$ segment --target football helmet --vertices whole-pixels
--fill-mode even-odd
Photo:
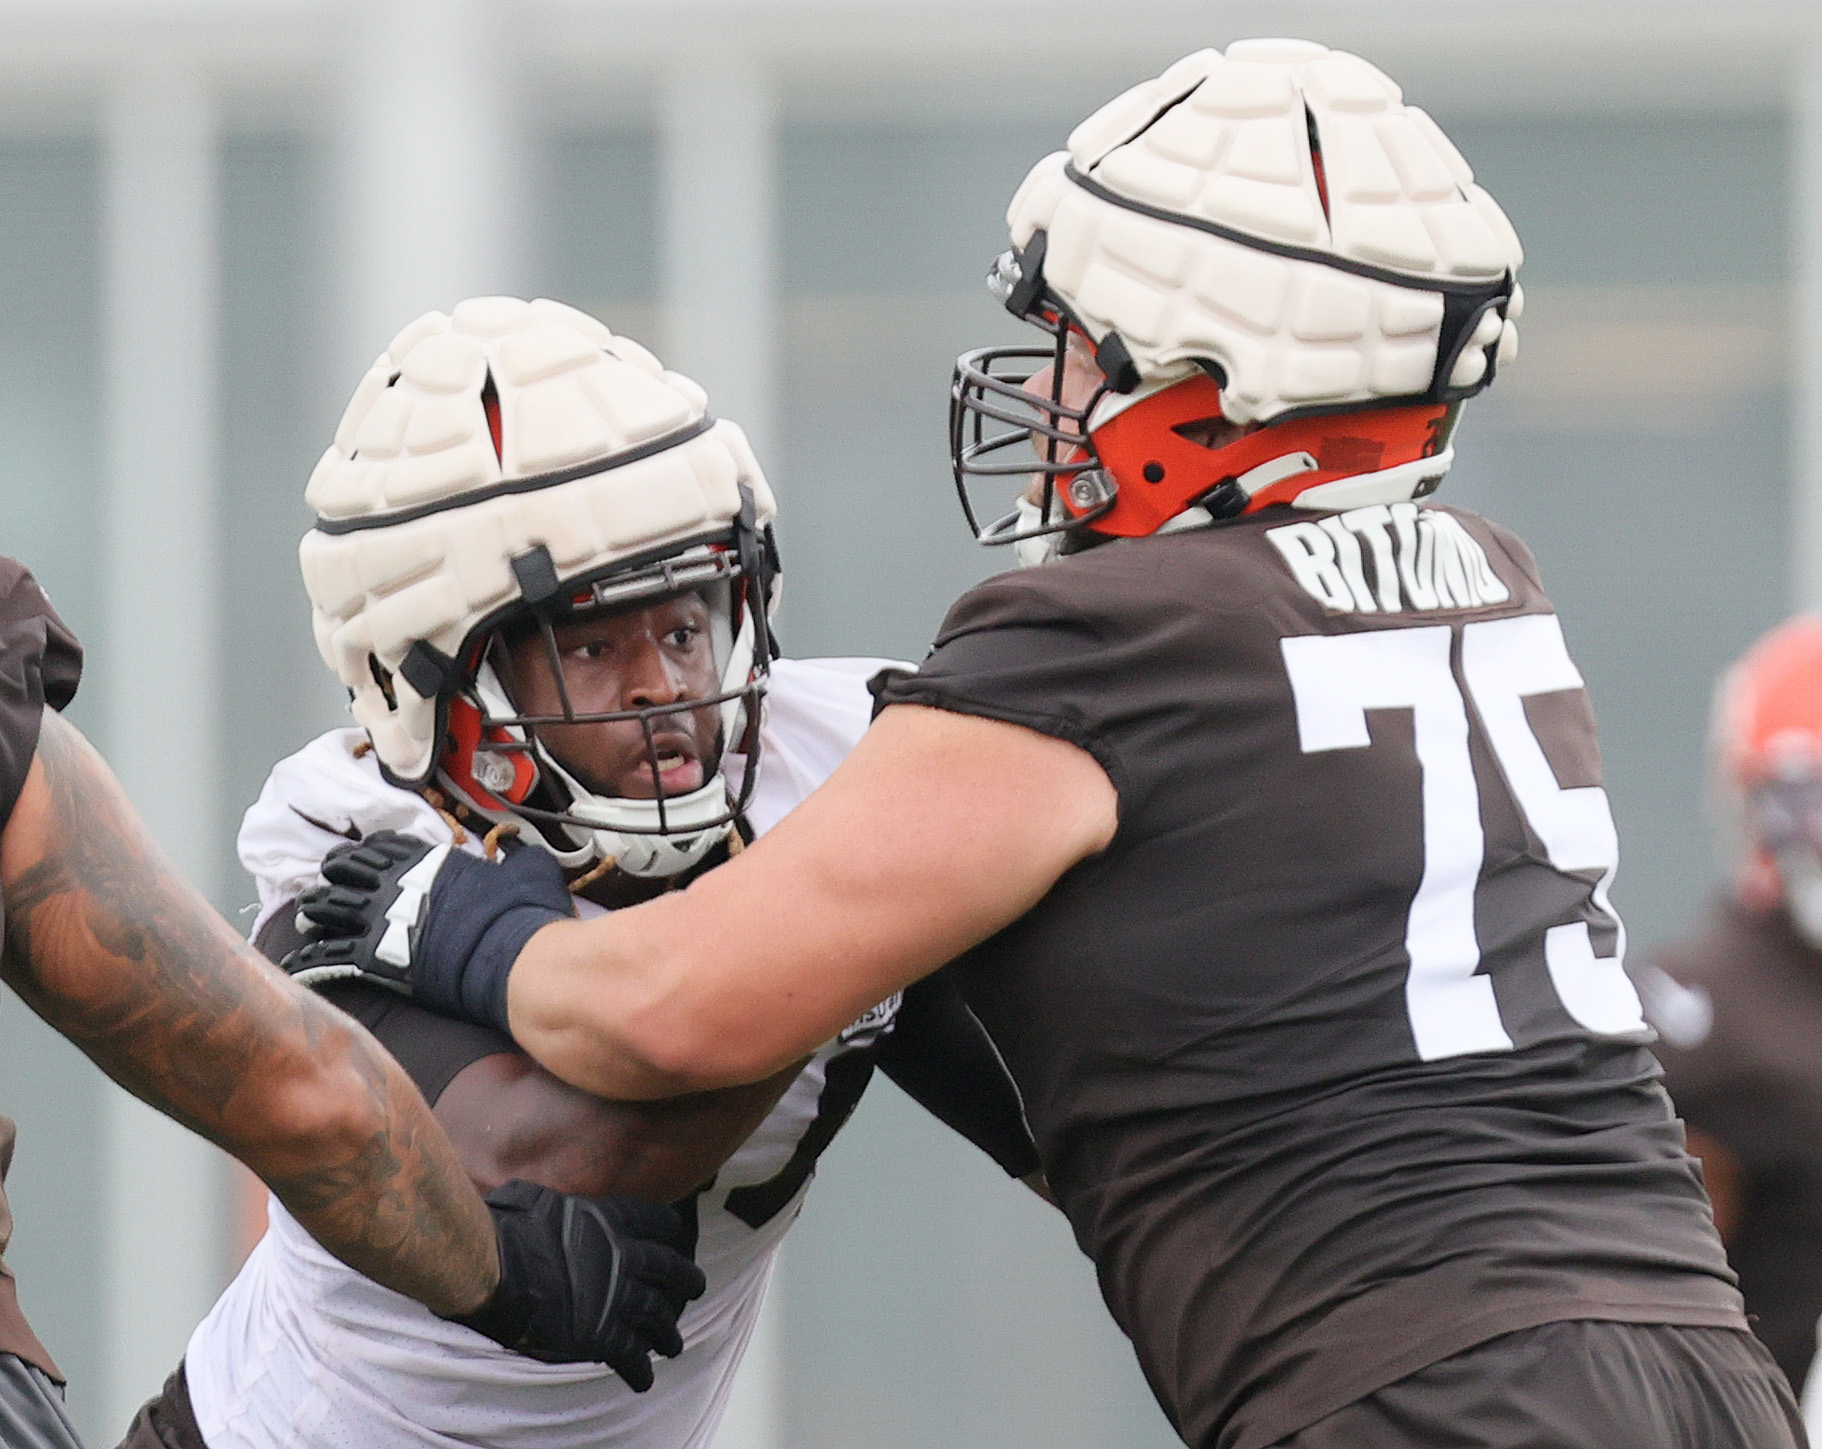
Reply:
[[[1241,515],[1275,503],[1327,510],[1407,500],[1432,492],[1452,462],[1450,442],[1461,402],[1482,390],[1516,353],[1521,247],[1509,222],[1438,126],[1361,58],[1300,40],[1252,40],[1191,55],[1097,111],[1026,177],[1007,211],[1014,247],[995,264],[988,285],[1013,314],[1051,334],[1048,345],[978,349],[959,358],[952,388],[951,451],[961,504],[979,541],[1056,547],[1063,531],[1129,537]],[[1023,494],[1011,511],[977,509],[972,491],[995,483]],[[1094,379],[1071,393],[1069,375]]]
[[[1724,675],[1717,690],[1711,744],[1715,791],[1731,844],[1736,891],[1745,903],[1765,910],[1783,904],[1798,932],[1813,944],[1822,947],[1822,618],[1798,614],[1764,636]]]
[[[433,784],[485,819],[511,823],[570,867],[610,861],[632,876],[670,876],[691,867],[729,834],[757,779],[760,713],[773,647],[769,620],[777,583],[773,496],[740,428],[709,415],[704,390],[589,316],[554,301],[485,297],[418,319],[395,339],[362,381],[305,494],[318,519],[299,548],[319,652],[346,687],[387,780],[410,789]],[[604,686],[597,657],[614,628],[635,631],[666,660],[659,681],[627,692]],[[611,728],[630,754],[605,778],[578,759],[576,726]],[[737,791],[721,766],[729,751],[746,756]]]

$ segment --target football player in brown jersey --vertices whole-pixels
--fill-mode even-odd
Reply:
[[[1652,951],[1638,971],[1648,1016],[1661,1035],[1667,1084],[1703,1164],[1708,1191],[1756,1331],[1798,1388],[1810,1373],[1822,1304],[1822,986],[1822,619],[1799,614],[1765,635],[1723,678],[1717,691],[1711,745],[1714,795],[1730,839],[1731,879],[1689,933]]]
[[[1159,1400],[1186,1442],[1208,1449],[1428,1449],[1439,1444],[1567,1449],[1763,1449],[1802,1441],[1788,1385],[1751,1333],[1622,963],[1624,932],[1607,896],[1618,855],[1588,700],[1528,551],[1496,523],[1427,500],[1448,468],[1457,413],[1516,352],[1518,239],[1443,132],[1371,64],[1305,41],[1261,40],[1194,54],[1096,112],[1018,190],[993,288],[1045,341],[966,355],[957,367],[951,432],[958,482],[1030,493],[976,534],[1040,565],[984,582],[953,606],[925,663],[875,679],[879,718],[845,764],[767,839],[683,892],[589,923],[543,915],[492,865],[450,859],[417,913],[392,881],[375,884],[346,955],[446,1009],[487,1013],[559,1077],[614,1095],[653,1095],[763,1077],[873,1000],[951,961],[1020,1088],[1045,1171]],[[420,921],[402,967],[374,955],[385,910]],[[493,901],[486,920],[440,930],[443,897]],[[732,950],[708,926],[743,921]]]

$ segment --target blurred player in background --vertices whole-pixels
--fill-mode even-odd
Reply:
[[[427,855],[343,900],[344,956],[444,1007],[485,1015],[560,1076],[602,1093],[650,1095],[764,1078],[877,999],[951,961],[1021,1090],[1045,1170],[1162,1405],[1185,1440],[1204,1449],[1433,1449],[1437,1444],[1565,1449],[1777,1449],[1802,1439],[1785,1380],[1753,1336],[1655,1062],[1607,892],[1618,856],[1587,697],[1528,551],[1497,524],[1425,501],[1448,469],[1458,412],[1515,350],[1520,250],[1509,223],[1435,124],[1368,63],[1304,41],[1254,41],[1191,56],[1091,116],[1019,189],[995,289],[1043,344],[971,354],[958,365],[952,433],[959,483],[1031,484],[1020,508],[980,530],[1040,566],[987,581],[956,603],[924,665],[873,682],[882,713],[846,763],[767,839],[681,893],[584,923],[541,908],[511,873],[461,856],[441,861],[423,913],[400,883]],[[482,920],[438,926],[439,901],[486,899]],[[394,925],[416,918],[402,967],[376,950]]]
[[[762,1301],[776,1246],[797,1215],[817,1159],[855,1107],[876,1064],[1017,1175],[1037,1167],[1013,1087],[952,983],[933,979],[864,1009],[757,1083],[661,1103],[613,1103],[574,1089],[538,1067],[502,1032],[452,1019],[297,948],[296,905],[333,847],[332,871],[370,880],[405,846],[550,869],[549,908],[591,917],[683,886],[767,830],[830,772],[867,727],[874,660],[777,659],[769,620],[778,585],[771,493],[738,427],[709,416],[703,390],[583,313],[552,302],[482,297],[407,327],[362,383],[307,495],[320,520],[301,551],[323,654],[349,688],[360,727],[332,731],[276,767],[241,829],[240,853],[261,891],[256,943],[367,1025],[409,1070],[484,1190],[512,1177],[571,1191],[681,1202],[709,1288],[682,1320],[682,1355],[631,1384],[598,1368],[530,1364],[349,1273],[315,1247],[281,1208],[238,1278],[190,1341],[179,1380],[195,1416],[166,1449],[361,1445],[365,1449],[450,1449],[473,1445],[692,1449],[711,1440]],[[729,917],[711,935],[731,945],[748,925]],[[438,923],[461,921],[462,901],[440,904]],[[393,831],[358,851],[348,840]]]
[[[267,1181],[321,1256],[350,1277],[416,1299],[423,1315],[441,1314],[505,1343],[559,1358],[609,1357],[622,1345],[643,1359],[682,1304],[636,1302],[640,1322],[629,1329],[622,1315],[648,1275],[681,1276],[686,1294],[696,1271],[669,1247],[645,1242],[611,1204],[577,1204],[548,1193],[489,1214],[409,1080],[364,1033],[265,966],[163,861],[104,764],[58,713],[77,689],[82,653],[28,572],[0,558],[0,883],[4,890],[4,980],[125,1088],[239,1157]],[[0,1264],[0,1442],[12,1449],[76,1446],[53,1361],[21,1315],[12,1276]],[[0,1117],[0,1173],[11,1161],[14,1125]],[[0,1194],[0,1250],[10,1236],[11,1216]],[[676,1228],[639,1207],[658,1235]]]
[[[1817,1320],[1822,1314],[1822,619],[1799,614],[1766,635],[1724,676],[1717,691],[1712,742],[1714,788],[1728,838],[1732,880],[1689,936],[1654,951],[1638,973],[1674,1102],[1688,1124],[1690,1147],[1703,1161],[1708,1190],[1755,1329],[1796,1387],[1803,1385],[1816,1350]]]

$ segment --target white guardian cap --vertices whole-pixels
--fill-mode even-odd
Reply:
[[[1301,506],[1341,507],[1421,496],[1446,472],[1455,405],[1483,389],[1516,351],[1521,247],[1510,222],[1439,127],[1378,69],[1356,56],[1302,40],[1250,40],[1193,54],[1099,109],[1029,173],[1007,211],[1014,249],[1000,260],[990,283],[1011,311],[1056,336],[1055,378],[1062,376],[1066,343],[1096,363],[1107,385],[1087,408],[1045,409],[1033,432],[1058,505],[1057,525],[1130,535],[1151,532],[1225,482],[1235,483],[1210,512],[1224,517],[1346,481]],[[1031,463],[982,461],[1012,439],[983,432],[982,417],[1008,423],[1029,401],[1016,393],[1042,356],[1029,349],[972,352],[958,364],[953,440],[960,486],[988,476],[1030,473]],[[1222,421],[1252,436],[1231,468],[1203,468],[1162,434],[1202,419]],[[1118,466],[1073,443],[1119,418]],[[1388,409],[1387,428],[1292,426],[1300,421]],[[978,531],[990,542],[1013,541],[1007,520]],[[1169,403],[1146,404],[1188,383]],[[1127,454],[1138,474],[1121,476]]]
[[[772,651],[768,617],[777,578],[773,496],[740,428],[710,415],[703,389],[589,316],[555,301],[486,297],[422,317],[401,332],[363,378],[305,493],[318,519],[299,547],[318,649],[345,686],[388,780],[410,788],[436,782],[485,817],[531,824],[526,834],[571,866],[610,860],[632,875],[670,875],[688,868],[728,834],[757,773],[759,711]],[[713,651],[709,684],[679,696],[620,709],[589,704],[558,647],[558,635],[581,621],[689,596],[700,600],[699,649]],[[642,737],[651,796],[608,793],[559,759],[540,734],[610,723]],[[512,680],[514,650],[539,633],[533,662],[548,661],[557,701],[531,708]],[[683,773],[665,750],[709,709],[719,712],[718,736]],[[748,755],[739,799],[730,799],[719,763],[729,749]]]

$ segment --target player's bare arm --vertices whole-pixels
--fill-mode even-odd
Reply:
[[[320,989],[329,1001],[369,1029],[420,1087],[474,1185],[484,1194],[514,1179],[587,1196],[621,1195],[672,1203],[701,1187],[765,1118],[801,1069],[802,1061],[758,1083],[654,1101],[610,1101],[570,1086],[499,1037],[495,1051],[464,1037],[469,1029],[370,985],[331,982]],[[300,945],[295,901],[274,910],[252,943],[268,960],[279,962]],[[427,1060],[453,1064],[427,1070]]]
[[[623,1195],[673,1203],[711,1180],[723,1162],[758,1127],[802,1068],[799,1060],[758,1083],[655,1101],[610,1101],[570,1086],[521,1053],[498,1053],[464,1067],[437,1099],[434,1111],[473,1182],[484,1193],[514,1178],[532,1181],[559,1191],[590,1196]]]
[[[1019,726],[917,706],[888,708],[832,777],[778,827],[733,861],[682,891],[593,922],[553,923],[534,934],[510,975],[508,1002],[513,1037],[557,1076],[605,1097],[651,1097],[757,1080],[802,1056],[878,1000],[927,974],[1022,915],[1069,869],[1107,846],[1117,826],[1117,793],[1101,765],[1082,748]],[[726,919],[748,923],[736,941],[713,930]]]
[[[488,1297],[498,1276],[495,1236],[488,1215],[410,1082],[360,1027],[267,967],[166,863],[138,825],[111,773],[74,728],[47,710],[35,762],[0,843],[6,914],[5,978],[40,1015],[131,1091],[246,1161],[325,1245],[356,1268],[446,1314],[469,1312]]]

